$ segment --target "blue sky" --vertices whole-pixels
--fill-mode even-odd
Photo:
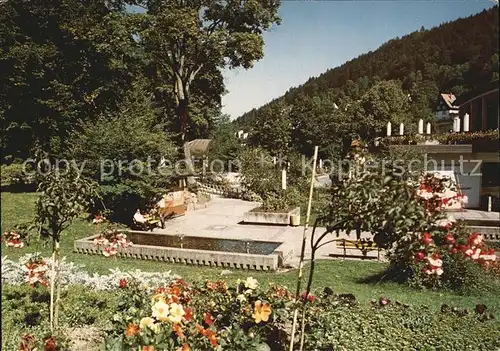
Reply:
[[[229,114],[233,119],[250,110],[258,107],[285,93],[289,88],[300,85],[313,76],[317,76],[329,69],[336,67],[368,51],[377,49],[383,43],[393,38],[407,34],[424,27],[429,29],[440,24],[477,13],[495,4],[490,0],[457,0],[439,1],[435,0],[353,1],[295,1],[285,0],[280,10],[282,25],[273,27],[270,32],[264,34],[265,43],[264,58],[255,64],[251,70],[238,69],[224,72],[227,94],[223,96],[223,112]]]
[[[289,89],[302,84],[311,77],[317,76],[362,54],[375,49],[390,39],[403,36],[419,29],[423,26],[428,29],[453,20],[480,12],[484,9],[494,6],[493,0],[332,0],[318,1],[296,0],[282,0],[283,3],[279,11],[282,23],[264,34],[265,45],[264,58],[248,70],[238,69],[224,71],[225,85],[228,92],[222,98],[223,112],[229,114],[233,120],[253,108],[257,108],[282,95]]]

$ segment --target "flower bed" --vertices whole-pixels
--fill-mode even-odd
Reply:
[[[159,350],[164,349],[180,351],[197,350],[285,350],[289,343],[294,301],[291,294],[285,287],[273,285],[263,289],[256,280],[250,277],[232,287],[223,281],[209,281],[191,285],[182,280],[174,281],[167,287],[158,289],[154,292],[146,292],[132,282],[123,291],[119,312],[113,317],[114,329],[105,340],[109,349],[132,350]],[[398,350],[404,345],[412,345],[419,349],[438,347],[444,350],[453,350],[460,346],[466,346],[478,349],[489,349],[498,345],[500,333],[499,323],[483,304],[476,306],[475,314],[463,309],[443,305],[441,313],[436,313],[420,307],[415,308],[384,298],[373,302],[371,307],[360,305],[353,294],[334,295],[331,289],[326,288],[319,296],[302,293],[300,303],[306,305],[304,350],[326,350],[337,349],[362,350],[368,348]],[[354,333],[361,328],[364,333]],[[425,338],[426,333],[433,338]]]
[[[60,264],[60,276],[62,284],[66,286],[75,285],[84,286],[101,291],[106,291],[115,290],[122,279],[131,279],[132,277],[145,285],[155,285],[167,283],[172,280],[179,277],[168,272],[145,272],[138,270],[128,272],[124,272],[118,269],[110,269],[110,274],[103,275],[95,274],[90,274],[85,270],[83,265],[78,265],[72,262],[68,262],[63,258]],[[51,258],[42,258],[39,253],[23,255],[18,261],[9,260],[6,256],[2,257],[1,267],[2,273],[1,284],[21,285],[27,282],[31,283],[46,282],[50,279],[52,264]],[[34,267],[34,263],[44,261],[45,266]],[[36,280],[32,273],[36,273]]]

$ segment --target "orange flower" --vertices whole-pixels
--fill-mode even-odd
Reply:
[[[203,333],[203,335],[207,337],[214,348],[218,346],[218,337],[217,337],[215,332],[211,330],[207,329],[205,329]]]
[[[154,351],[156,350],[154,346],[143,346],[142,349],[142,351]]]
[[[182,327],[178,324],[174,324],[172,328],[173,330],[179,338],[184,339],[185,337],[184,333],[183,332]]]
[[[205,330],[201,325],[197,324],[196,326],[197,330],[200,334],[203,334],[204,330]]]
[[[189,344],[185,343],[186,344],[182,344],[184,345],[180,347],[175,351],[189,351],[191,350]]]
[[[272,310],[270,304],[266,302],[263,303],[263,302],[259,300],[255,302],[254,312],[252,315],[256,323],[260,323],[262,321],[267,322],[269,319],[270,314],[271,316]]]
[[[133,323],[130,323],[127,328],[125,332],[125,335],[129,337],[134,336],[139,332],[139,326]]]
[[[185,307],[184,310],[185,313],[183,317],[184,317],[184,318],[187,322],[191,321],[193,317],[192,310],[191,308],[187,307]]]
[[[211,326],[213,324],[214,320],[214,319],[210,313],[208,312],[207,311],[204,315],[204,322],[208,325],[206,326]]]

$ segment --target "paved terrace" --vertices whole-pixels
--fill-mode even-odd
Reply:
[[[155,229],[155,232],[176,235],[182,234],[187,235],[223,238],[262,240],[284,242],[283,252],[287,252],[293,249],[294,255],[285,263],[296,266],[299,260],[303,231],[303,226],[298,227],[265,225],[239,224],[243,218],[243,214],[258,206],[259,203],[240,200],[214,197],[209,203],[207,208],[186,212],[186,215],[175,218],[166,222],[165,229]],[[317,253],[317,259],[331,258],[332,253],[341,254],[342,250],[336,248],[335,243],[330,243],[319,249]],[[350,237],[341,232],[339,238],[353,239],[355,234],[353,232]],[[306,258],[310,254],[309,239],[307,245]],[[376,251],[367,254],[371,257],[376,257]],[[370,233],[363,233],[362,237],[369,237]],[[308,239],[313,229],[309,227],[308,234]],[[317,233],[322,233],[322,228],[318,228]],[[333,239],[333,235],[329,237]]]

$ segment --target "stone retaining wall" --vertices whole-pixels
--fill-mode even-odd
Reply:
[[[207,266],[257,270],[276,270],[282,262],[282,253],[279,248],[270,255],[262,255],[238,253],[214,251],[209,251],[158,246],[135,245],[129,248],[121,250],[117,255],[119,257],[134,258],[138,259],[160,261]],[[76,240],[74,246],[74,251],[78,253],[102,255],[103,250],[92,243],[97,236],[90,237]]]

